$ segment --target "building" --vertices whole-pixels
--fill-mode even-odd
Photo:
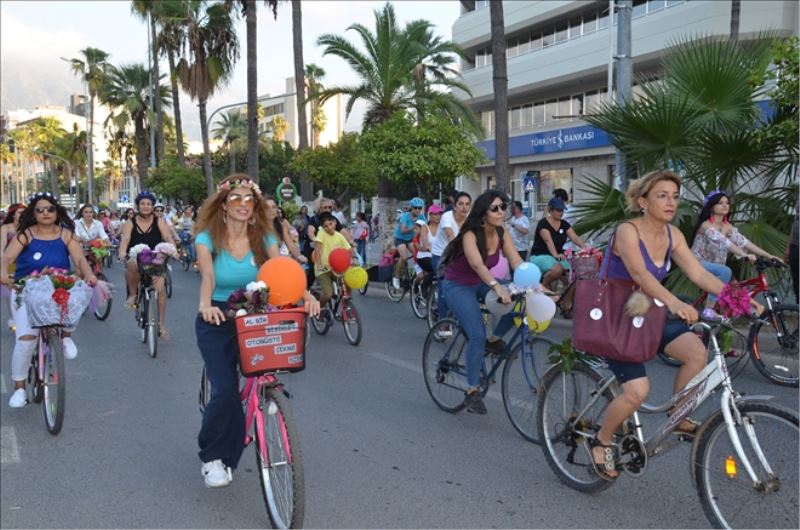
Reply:
[[[613,147],[606,133],[580,119],[582,114],[590,113],[597,103],[608,99],[607,76],[612,35],[615,43],[616,28],[610,29],[609,1],[547,0],[503,3],[507,43],[509,122],[509,151],[514,199],[530,200],[529,206],[538,211],[557,187],[567,189],[574,200],[581,201],[580,180],[587,175],[602,178],[611,183],[615,172]],[[632,58],[634,77],[658,77],[660,60],[669,44],[682,37],[697,35],[728,36],[730,29],[731,0],[634,0],[632,16]],[[486,152],[490,163],[477,169],[479,182],[460,177],[458,187],[474,194],[494,184],[494,123],[490,21],[488,0],[477,0],[473,9],[464,8],[453,26],[453,41],[465,49],[467,57],[462,63],[463,79],[473,95],[468,104],[480,115],[488,138],[479,144]],[[741,0],[740,39],[767,29],[786,35],[798,34],[798,3],[792,0]],[[523,194],[522,183],[526,174],[538,176],[532,195]],[[633,85],[634,98],[639,87]]]

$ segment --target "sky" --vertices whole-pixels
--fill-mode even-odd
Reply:
[[[111,53],[110,62],[116,65],[147,61],[147,25],[131,13],[129,0],[74,1],[0,0],[0,113],[47,103],[67,106],[70,93],[82,93],[82,83],[70,72],[68,64],[59,58],[79,57],[79,50],[89,46]],[[384,1],[363,1],[303,0],[304,62],[317,64],[327,72],[323,82],[326,86],[351,84],[356,81],[355,75],[345,61],[333,56],[323,57],[321,48],[316,45],[317,36],[326,33],[341,34],[356,43],[355,31],[345,31],[352,23],[361,23],[374,30],[374,10],[382,8]],[[277,21],[260,0],[258,6],[258,95],[285,93],[285,80],[293,75],[291,7],[288,2],[280,4]],[[421,1],[402,0],[392,2],[400,25],[423,17],[435,25],[439,34],[450,40],[453,25],[460,12],[459,1]],[[244,19],[239,19],[235,25],[240,39],[241,54],[230,83],[208,100],[208,113],[223,105],[246,100],[246,60]],[[183,93],[180,101],[185,133],[190,142],[201,140],[197,105]],[[355,108],[344,130],[359,130],[363,111]],[[166,61],[161,61],[162,72],[166,72]]]

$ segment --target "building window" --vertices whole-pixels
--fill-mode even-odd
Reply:
[[[647,14],[647,4],[646,0],[634,0],[633,4],[632,19],[640,18]]]
[[[601,9],[598,19],[598,29],[600,30],[605,29],[609,27],[609,23],[608,8],[606,7],[605,9]]]
[[[516,39],[507,39],[507,48],[506,52],[507,58],[513,57],[519,54],[518,47]]]
[[[554,44],[554,39],[553,28],[551,27],[546,29],[543,29],[542,34],[542,47],[548,47]]]
[[[526,53],[530,50],[530,35],[526,34],[518,39],[518,52],[520,55]]]
[[[571,97],[561,97],[558,101],[558,114],[561,118],[558,119],[570,119],[571,115],[573,114],[571,110]]]
[[[485,131],[489,135],[493,135],[494,131],[494,111],[483,111],[481,114],[481,119],[482,125]]]
[[[545,105],[545,123],[549,123],[554,121],[553,115],[554,116],[558,114],[558,104],[557,100],[553,99],[546,102]]]
[[[597,13],[594,9],[593,11],[585,13],[583,16],[583,35],[586,35],[595,32],[597,28]]]
[[[571,19],[569,25],[569,38],[572,39],[582,36],[582,23],[581,16],[578,16]]]
[[[518,129],[521,127],[522,117],[522,111],[521,107],[515,107],[509,110],[509,129]]]
[[[665,4],[666,4],[665,0],[648,0],[648,5],[647,7],[648,13],[654,13],[661,10],[665,8]]]
[[[540,49],[542,46],[542,36],[541,31],[534,31],[531,36],[531,40],[530,49],[533,51]]]
[[[560,43],[566,41],[568,38],[568,24],[566,20],[556,23],[555,32],[555,42]]]
[[[545,123],[545,118],[544,120],[545,112],[545,107],[544,103],[540,102],[534,104],[533,109],[533,125],[541,125]]]
[[[583,94],[572,95],[572,114],[578,116],[583,114]]]
[[[533,126],[533,104],[527,104],[522,106],[522,122],[521,124],[522,128],[529,128]]]

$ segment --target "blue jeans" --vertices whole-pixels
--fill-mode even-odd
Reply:
[[[204,361],[207,375],[211,385],[211,397],[206,407],[198,440],[200,458],[203,463],[219,459],[227,466],[235,469],[244,449],[245,419],[239,392],[239,353],[234,319],[228,319],[219,326],[207,323],[197,314],[195,325],[197,343]],[[220,302],[212,302],[223,310],[227,304]]]
[[[356,241],[357,251],[360,256],[361,256],[363,263],[367,263],[366,256],[366,240],[362,239],[360,239]]]
[[[726,284],[730,283],[732,276],[732,270],[725,265],[706,261],[701,261],[702,266],[721,281]],[[712,303],[717,301],[717,296],[709,294],[709,299]]]
[[[186,231],[181,231],[179,235],[180,237],[181,243],[187,250],[189,258],[192,263],[196,261],[195,250],[193,240],[191,243],[191,234]]]
[[[443,289],[443,280],[437,277],[438,282],[437,285],[437,289],[438,311],[439,319],[447,318],[448,306]],[[438,274],[438,269],[442,256],[432,255],[432,263],[434,274]]]
[[[492,289],[482,282],[476,285],[464,285],[448,280],[441,280],[440,284],[444,292],[444,296],[447,300],[457,320],[467,336],[467,350],[466,355],[467,378],[469,387],[477,387],[480,382],[480,376],[485,352],[486,332],[478,300],[483,300],[487,293]],[[513,325],[513,314],[509,313],[501,318],[493,331],[494,335],[501,337],[507,333]]]

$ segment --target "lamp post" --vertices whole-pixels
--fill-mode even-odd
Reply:
[[[212,119],[217,113],[223,110],[236,107],[240,107],[248,104],[247,100],[239,102],[228,104],[222,106],[214,110],[209,116],[207,120],[207,128],[210,132],[210,130]],[[285,93],[274,96],[263,96],[256,98],[257,102],[270,100],[284,98],[296,95],[296,92],[292,92],[288,93]]]

